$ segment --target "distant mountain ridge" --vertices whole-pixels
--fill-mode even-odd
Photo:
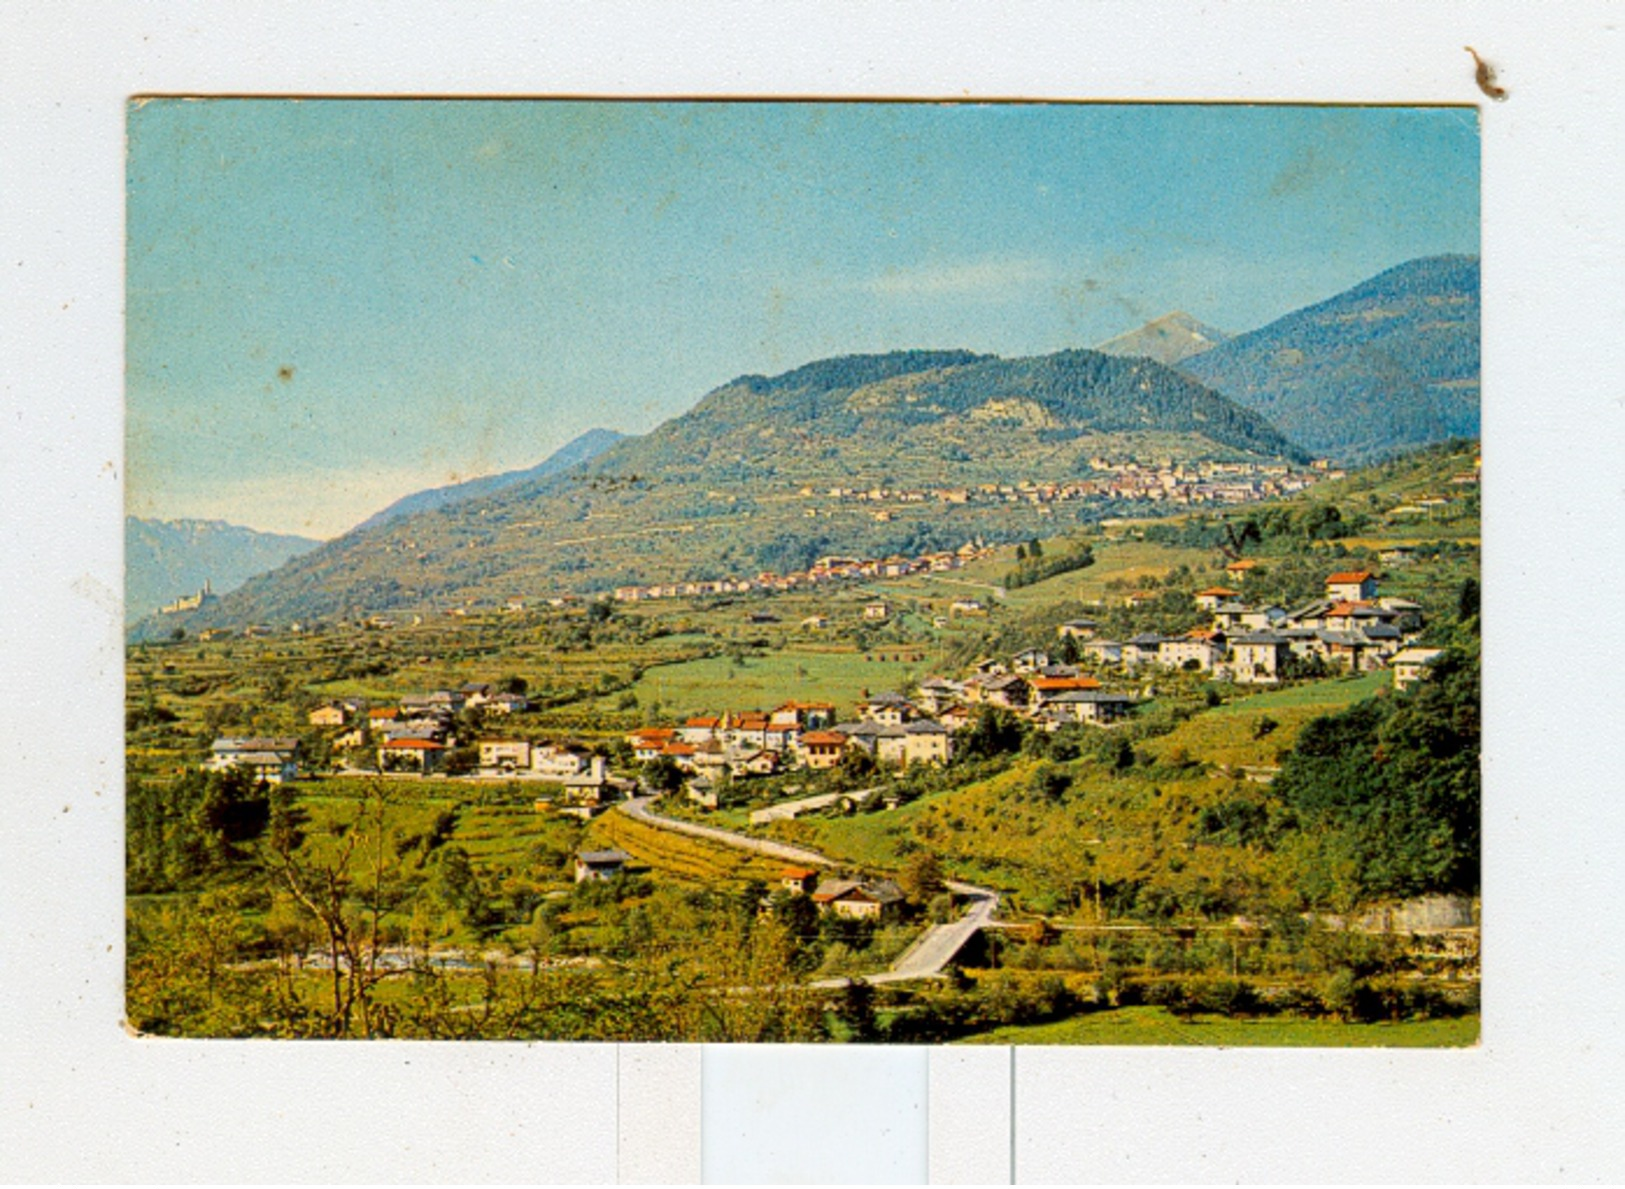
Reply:
[[[181,596],[195,593],[208,582],[216,595],[228,593],[253,576],[273,570],[291,558],[321,546],[322,541],[293,535],[266,533],[221,521],[188,519],[166,521],[127,517],[125,523],[125,622],[132,622]]]
[[[1097,345],[1095,349],[1106,354],[1128,357],[1146,357],[1168,366],[1175,366],[1226,341],[1230,336],[1224,332],[1202,323],[1182,311],[1175,311]]]
[[[540,479],[586,462],[613,446],[625,436],[614,430],[595,428],[580,435],[536,465],[529,468],[478,477],[458,483],[417,492],[401,498],[357,525],[357,529],[366,529],[463,500],[491,494],[514,484]]]
[[[1316,453],[1359,463],[1453,437],[1475,437],[1479,434],[1480,326],[1479,260],[1472,256],[1438,256],[1413,260],[1390,269],[1330,299],[1298,311],[1181,362],[1179,370],[1271,420],[1287,436]]]
[[[357,529],[196,613],[197,626],[332,616],[562,589],[597,591],[622,583],[793,568],[827,552],[885,553],[957,546],[974,536],[1008,537],[1055,530],[1033,506],[920,503],[916,512],[876,513],[831,493],[877,487],[916,489],[1055,480],[1087,475],[1090,457],[1271,459],[1307,457],[1260,417],[1159,363],[1080,350],[1009,360],[960,350],[898,352],[821,360],[776,376],[743,375],[705,395],[688,411],[640,437],[623,439],[587,463]]]

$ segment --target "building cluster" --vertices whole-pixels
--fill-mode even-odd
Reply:
[[[1332,573],[1326,578],[1324,596],[1296,609],[1246,602],[1242,591],[1216,586],[1195,592],[1197,606],[1211,615],[1210,624],[1173,637],[1146,632],[1121,641],[1099,638],[1091,621],[1078,619],[1059,626],[1058,635],[1072,637],[1077,655],[1099,664],[1134,669],[1148,666],[1199,671],[1243,684],[1278,683],[1298,663],[1316,663],[1353,672],[1362,672],[1416,661],[1420,650],[1412,648],[1424,625],[1421,606],[1407,599],[1379,596],[1377,577],[1367,570]],[[1133,592],[1125,600],[1133,605],[1142,592]],[[1396,685],[1403,685],[1396,668]]]
[[[911,488],[834,486],[824,491],[805,486],[797,493],[803,498],[872,505],[914,505],[932,503],[951,505],[1013,504],[1040,507],[1078,501],[1113,499],[1179,504],[1242,503],[1303,491],[1329,475],[1323,470],[1296,471],[1285,463],[1203,461],[1189,464],[1117,462],[1098,456],[1088,461],[1097,478],[1064,480],[1040,480],[947,487]]]
[[[404,696],[394,705],[373,707],[358,699],[329,700],[308,713],[308,722],[313,726],[341,730],[332,742],[337,749],[355,749],[374,746],[379,771],[431,773],[443,770],[446,753],[458,744],[453,728],[457,714],[467,709],[478,710],[484,718],[501,717],[528,710],[529,702],[522,694],[503,691],[487,683],[466,683],[456,688]]]
[[[912,558],[895,555],[879,559],[836,556],[823,557],[806,569],[782,573],[763,571],[753,576],[645,585],[620,586],[613,590],[615,601],[626,602],[764,591],[782,593],[845,581],[897,578],[920,573],[939,573],[958,569],[968,562],[991,555],[991,548],[976,542],[968,542],[957,550],[929,552]]]

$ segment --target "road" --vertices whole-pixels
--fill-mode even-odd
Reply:
[[[617,808],[635,819],[657,827],[712,840],[728,846],[752,851],[806,866],[830,867],[835,865],[832,860],[815,851],[767,840],[755,838],[714,827],[669,818],[652,813],[648,808],[654,797],[635,797],[619,804]]]
[[[974,934],[991,923],[1000,899],[995,891],[948,879],[944,884],[949,891],[970,901],[965,912],[958,920],[929,927],[886,971],[863,976],[870,983],[887,983],[937,976]],[[668,818],[649,811],[653,797],[637,797],[620,804],[617,809],[647,824],[808,866],[829,867],[837,865],[835,861],[813,850],[752,837],[719,828]],[[814,985],[844,986],[842,978]]]

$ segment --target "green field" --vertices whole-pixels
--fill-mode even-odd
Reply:
[[[1128,1007],[1086,1014],[1059,1022],[1004,1027],[959,1041],[966,1044],[1079,1045],[1175,1045],[1217,1047],[1366,1047],[1461,1048],[1476,1045],[1481,1029],[1477,1015],[1457,1018],[1365,1024],[1302,1018],[1234,1018],[1200,1015],[1183,1020],[1161,1007]]]
[[[852,712],[852,703],[868,689],[871,693],[903,687],[911,678],[922,678],[934,671],[929,652],[925,661],[903,662],[887,659],[901,652],[919,656],[921,648],[879,644],[869,653],[825,651],[791,645],[778,653],[747,656],[737,661],[723,656],[649,668],[632,689],[641,706],[659,705],[674,717],[709,711],[770,709],[789,700],[835,702],[842,717]]]

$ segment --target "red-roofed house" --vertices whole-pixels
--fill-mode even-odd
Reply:
[[[829,769],[838,765],[846,749],[848,737],[844,732],[829,730],[807,732],[801,736],[800,744],[807,767],[817,770]]]
[[[1196,592],[1195,597],[1196,605],[1201,609],[1210,611],[1214,610],[1222,603],[1238,597],[1241,592],[1227,588],[1215,586]]]
[[[443,766],[445,745],[428,739],[408,737],[388,739],[378,748],[378,762],[381,771],[411,770],[426,774],[438,770]]]
[[[1353,602],[1370,601],[1377,597],[1378,586],[1376,576],[1368,571],[1357,571],[1337,572],[1329,575],[1325,581],[1326,598],[1336,600],[1344,600]]]

